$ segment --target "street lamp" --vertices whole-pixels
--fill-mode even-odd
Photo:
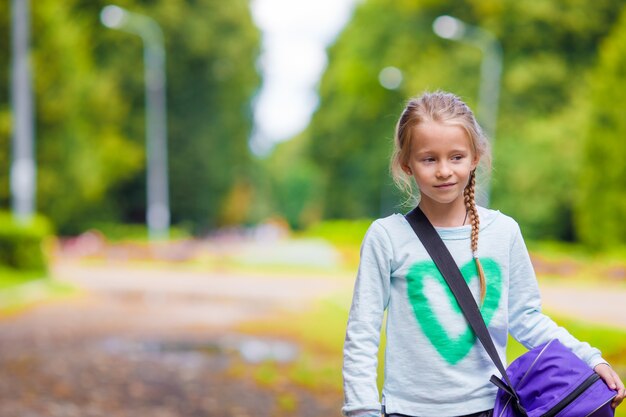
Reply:
[[[433,30],[439,37],[467,43],[480,49],[483,55],[481,67],[481,78],[477,114],[483,128],[490,139],[492,148],[495,142],[496,128],[501,74],[502,70],[502,50],[500,42],[493,34],[479,27],[469,25],[458,19],[450,16],[444,15],[435,19],[433,23]],[[488,170],[484,175],[485,192],[477,198],[480,205],[488,207],[490,199],[491,176]]]
[[[147,16],[131,12],[115,5],[110,5],[103,8],[100,15],[101,23],[107,27],[124,31],[141,37],[144,45],[144,69],[146,104],[146,135],[147,157],[147,208],[146,217],[150,240],[169,237],[170,217],[167,158],[166,104],[165,89],[165,50],[163,44],[163,34],[157,22]]]
[[[29,12],[29,0],[13,0],[11,25],[12,31],[11,100],[13,132],[12,149],[12,158],[10,172],[10,182],[12,213],[17,222],[24,224],[31,220],[35,210],[36,178],[36,167],[34,153],[34,137],[33,96],[31,83],[29,58],[28,54],[30,25]]]

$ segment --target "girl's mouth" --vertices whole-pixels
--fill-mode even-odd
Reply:
[[[442,189],[449,188],[455,185],[454,183],[445,183],[447,184],[437,185],[434,187],[437,188]]]

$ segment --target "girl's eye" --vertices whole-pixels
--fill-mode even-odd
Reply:
[[[452,157],[453,160],[458,161],[462,159],[463,159],[463,155],[456,155]]]
[[[423,162],[433,162],[434,160],[435,159],[431,157],[427,157],[423,159]]]

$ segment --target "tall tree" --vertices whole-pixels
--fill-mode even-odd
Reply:
[[[33,67],[37,116],[38,209],[54,221],[62,233],[75,233],[99,221],[120,221],[143,222],[145,210],[145,156],[143,54],[141,40],[135,36],[106,28],[99,23],[100,10],[108,3],[100,0],[67,0],[61,8],[55,0],[41,0],[33,3]],[[251,19],[247,1],[241,0],[226,3],[215,0],[184,1],[180,0],[125,0],[117,3],[122,7],[151,16],[161,25],[166,43],[167,65],[171,205],[173,222],[186,224],[197,231],[218,224],[224,217],[232,188],[247,181],[249,156],[247,141],[251,127],[250,100],[260,81],[254,64],[259,48],[259,34]],[[0,146],[0,161],[9,159],[9,128],[5,84],[0,87]],[[0,172],[0,201],[6,205],[8,197],[8,172]],[[0,5],[0,28],[8,34],[8,5],[4,1]],[[0,76],[7,81],[8,65],[1,65]],[[6,57],[8,62],[8,48],[0,48],[0,53]]]
[[[232,197],[249,187],[251,160],[248,143],[252,122],[250,102],[260,82],[254,65],[259,52],[259,33],[251,19],[248,0],[228,1],[202,0],[191,3],[183,0],[162,0],[154,9],[170,36],[168,46],[168,68],[170,75],[169,101],[171,110],[170,152],[171,158],[172,208],[175,221],[192,222],[194,229],[200,230],[227,222],[233,217],[233,212],[239,212],[235,219],[245,219],[246,204],[240,205]]]
[[[591,99],[589,125],[586,131],[582,168],[579,175],[580,191],[576,209],[576,219],[581,240],[590,245],[599,248],[609,247],[626,242],[626,165],[623,160],[626,153],[626,121],[623,110],[626,80],[626,7],[618,23],[602,45],[598,64],[590,78]]]
[[[369,0],[360,4],[353,19],[329,51],[330,63],[320,85],[320,105],[306,134],[311,142],[311,156],[325,174],[323,207],[326,217],[373,217],[397,210],[398,197],[391,189],[387,168],[395,122],[407,98],[426,90],[443,89],[458,93],[476,110],[482,56],[478,49],[467,44],[437,38],[432,31],[432,23],[437,16],[447,14],[490,31],[501,41],[504,52],[504,65],[497,135],[494,152],[494,176],[492,205],[518,218],[530,236],[570,237],[573,233],[571,217],[575,180],[572,168],[577,160],[582,142],[580,135],[572,137],[581,109],[578,104],[585,73],[594,62],[599,41],[607,34],[623,4],[616,0],[604,0],[597,2],[551,0],[529,4],[510,0],[477,0],[429,2]],[[388,66],[398,67],[403,72],[403,84],[396,90],[387,90],[380,85],[378,78],[381,70]],[[555,162],[547,159],[547,155],[559,155]]]
[[[94,58],[100,32],[104,33],[95,10],[95,17],[80,11],[80,2],[68,0],[61,9],[55,2],[43,0],[32,5],[32,62],[36,111],[36,142],[38,174],[37,208],[52,219],[61,232],[75,232],[89,219],[88,213],[105,213],[106,194],[111,185],[128,178],[141,169],[143,152],[141,145],[130,141],[124,131],[124,121],[131,108],[124,98],[114,73],[99,68]]]

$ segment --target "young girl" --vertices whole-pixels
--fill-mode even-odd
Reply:
[[[381,416],[381,404],[376,382],[377,358],[383,314],[387,310],[385,366],[382,412],[390,416],[444,417],[449,416],[490,416],[497,389],[488,379],[499,372],[474,335],[433,262],[403,215],[395,214],[373,222],[362,243],[361,257],[345,339],[343,372],[345,400],[343,414],[349,416]],[[597,350],[576,339],[542,313],[536,278],[517,222],[499,212],[476,206],[474,199],[478,161],[488,162],[490,153],[487,141],[468,106],[452,93],[434,92],[409,101],[397,124],[391,170],[395,181],[404,190],[411,191],[413,180],[419,190],[419,206],[439,233],[463,274],[469,282],[500,356],[504,359],[508,333],[529,348],[557,338],[591,366],[617,394],[612,406],[617,406],[624,397],[624,384]]]

